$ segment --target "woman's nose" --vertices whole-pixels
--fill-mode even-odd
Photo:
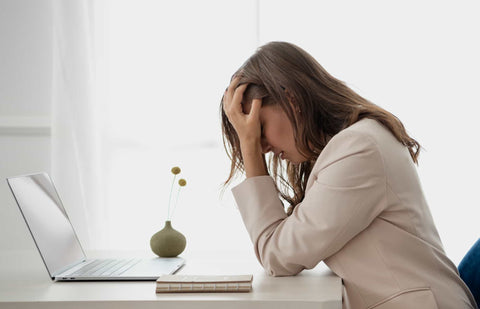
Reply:
[[[271,146],[263,139],[262,138],[261,145],[262,149],[262,153],[265,154],[271,151]]]

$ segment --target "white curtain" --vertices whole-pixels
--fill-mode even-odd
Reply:
[[[149,237],[162,228],[167,214],[168,199],[172,178],[171,167],[177,165],[183,169],[180,177],[187,178],[187,187],[182,189],[172,221],[175,227],[187,236],[187,250],[217,248],[220,244],[227,249],[250,248],[251,245],[229,191],[220,200],[221,184],[228,175],[230,165],[222,145],[219,118],[219,105],[221,96],[233,73],[256,48],[255,25],[255,0],[239,3],[220,0],[201,2],[190,0],[169,2],[152,0],[95,0],[54,1],[56,53],[54,57],[53,143],[52,168],[53,178],[81,241],[89,249],[136,249],[149,250]]]
[[[105,241],[106,229],[108,222],[102,202],[103,185],[101,167],[101,147],[102,131],[99,125],[102,108],[96,94],[97,85],[95,68],[97,48],[95,44],[96,8],[100,8],[99,3],[95,5],[93,0],[79,0],[73,1],[53,0],[54,33],[52,129],[52,177],[82,244],[87,248],[95,248],[103,245]]]

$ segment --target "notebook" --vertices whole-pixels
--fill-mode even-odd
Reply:
[[[184,265],[185,261],[182,257],[168,258],[121,259],[117,258],[99,259],[88,259],[80,243],[61,201],[53,182],[47,172],[7,178],[7,182],[28,227],[48,272],[52,280],[59,281],[128,280],[145,280],[154,281],[162,275],[173,274]]]
[[[250,292],[252,288],[253,275],[216,275],[212,276],[198,275],[164,275],[158,278],[156,282],[156,293],[175,293],[184,292],[188,293],[197,292]]]

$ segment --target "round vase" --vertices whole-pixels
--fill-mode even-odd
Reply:
[[[171,224],[171,221],[167,220],[163,229],[153,235],[150,240],[150,245],[153,252],[157,255],[161,257],[175,257],[182,253],[186,246],[186,239],[184,235],[173,228]]]

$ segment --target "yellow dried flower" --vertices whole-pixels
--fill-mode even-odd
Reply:
[[[178,202],[178,199],[181,187],[187,186],[186,185],[186,180],[182,178],[183,179],[179,179],[178,184],[179,185],[175,200],[172,209],[171,208],[172,197],[173,189],[175,182],[177,176],[181,171],[180,167],[176,166],[171,169],[171,171],[174,175],[170,192],[168,207],[167,220],[170,220],[172,217]]]

